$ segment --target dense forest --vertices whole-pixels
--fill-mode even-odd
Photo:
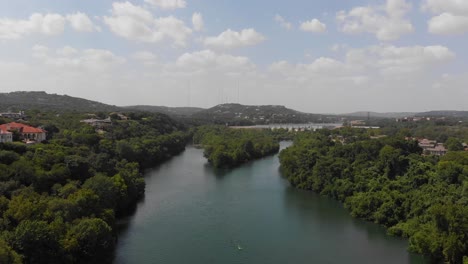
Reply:
[[[153,166],[184,150],[189,137],[181,125],[165,115],[145,113],[125,113],[125,120],[121,120],[123,115],[111,114],[112,124],[98,130],[79,121],[90,116],[73,113],[48,113],[37,111],[28,112],[30,125],[43,127],[47,132],[48,140],[40,144],[28,145],[20,142],[0,143],[0,263],[108,263],[112,261],[112,255],[116,237],[115,227],[116,219],[128,213],[144,195],[145,183],[142,174],[143,170]],[[96,117],[107,117],[106,113],[97,113]],[[3,123],[11,120],[0,120]]]
[[[297,136],[292,147],[284,150],[280,153],[281,165],[285,175],[294,187],[313,191],[341,201],[354,217],[365,219],[387,227],[390,234],[409,238],[409,251],[426,255],[436,262],[443,261],[450,263],[468,263],[468,152],[460,151],[451,151],[445,157],[424,156],[416,141],[412,140],[405,140],[403,136],[394,136],[371,140],[367,131],[344,129],[340,131],[321,131],[313,133],[303,133]],[[403,131],[399,134],[404,134],[409,131]]]
[[[223,126],[203,126],[197,128],[193,138],[194,144],[201,145],[204,149],[204,155],[213,166],[217,168],[231,168],[247,162],[251,160],[259,158],[279,152],[279,144],[277,139],[282,134],[274,134],[269,130],[235,129],[228,128]]]

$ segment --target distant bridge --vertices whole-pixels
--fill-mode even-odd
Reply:
[[[344,125],[341,123],[308,123],[304,124],[269,124],[265,125],[245,126],[233,126],[230,128],[243,129],[269,129],[273,130],[280,129],[285,129],[291,131],[314,131],[318,129],[332,129],[341,127]]]

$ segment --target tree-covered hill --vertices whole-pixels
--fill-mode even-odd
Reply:
[[[209,120],[212,122],[222,124],[228,123],[232,125],[247,125],[260,124],[283,123],[295,123],[322,122],[333,121],[333,119],[328,119],[323,115],[305,113],[290,109],[284,106],[274,105],[264,105],[260,106],[235,104],[222,104],[206,110],[201,111],[192,115],[193,118],[200,119]]]
[[[0,93],[0,111],[9,111],[32,110],[32,109],[44,111],[71,111],[84,112],[107,111],[118,111],[123,109],[116,106],[109,105],[98,102],[65,95],[49,94],[45,92],[13,92],[9,93]]]
[[[206,109],[195,107],[172,107],[160,106],[140,105],[136,105],[134,106],[127,106],[123,108],[134,110],[149,112],[156,113],[162,113],[170,116],[181,117],[187,117]]]
[[[382,112],[384,113],[376,112],[370,112],[362,111],[360,112],[356,112],[344,114],[341,115],[344,116],[350,117],[365,118],[369,118],[367,117],[374,118],[398,118],[411,117],[416,115],[418,113],[412,112]]]
[[[468,118],[468,111],[458,111],[444,110],[440,110],[438,111],[434,111],[424,112],[416,114],[416,116],[425,117],[439,117],[458,118]]]

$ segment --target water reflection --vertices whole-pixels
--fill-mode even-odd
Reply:
[[[389,238],[378,226],[352,219],[339,203],[310,192],[293,189],[280,174],[277,156],[272,156],[253,162],[232,170],[214,170],[203,157],[201,150],[188,148],[186,152],[151,172],[147,179],[147,190],[144,202],[140,203],[136,212],[123,226],[115,263],[165,263],[170,264],[186,263],[197,264],[214,263],[233,264],[266,263],[270,264],[297,263],[415,263],[405,251],[406,243],[398,239]]]

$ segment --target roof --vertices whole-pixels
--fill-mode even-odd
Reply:
[[[10,123],[8,123],[6,124],[0,125],[0,130],[10,131],[13,130],[18,130],[22,132],[23,133],[47,133],[43,129],[37,128],[23,124],[14,122]]]
[[[11,134],[13,133],[0,129],[0,134]]]

